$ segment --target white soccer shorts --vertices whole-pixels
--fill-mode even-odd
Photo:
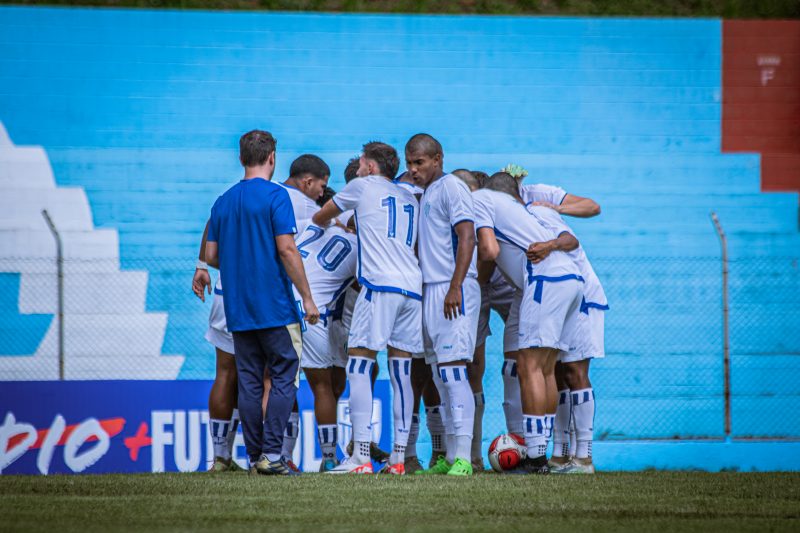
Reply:
[[[574,278],[560,281],[550,281],[536,280],[525,288],[520,306],[519,314],[520,318],[517,348],[553,348],[568,351],[571,340],[580,334],[580,306],[582,299],[582,282]]]
[[[558,359],[560,362],[567,363],[575,362],[588,359],[605,358],[604,341],[604,323],[605,311],[594,307],[584,308],[579,317],[581,323],[580,336],[582,338],[577,339],[575,349],[567,351],[560,351]]]
[[[234,354],[234,347],[232,334],[227,329],[227,325],[224,307],[223,297],[215,288],[209,319],[209,325],[204,338],[212,345],[221,350],[230,354]]]
[[[334,344],[339,342],[341,338],[341,329],[333,326],[341,321],[333,322],[329,318],[327,327],[322,320],[313,325],[306,324],[306,329],[303,333],[302,338],[303,342],[301,364],[302,368],[319,369],[329,368],[333,366],[344,368],[347,362],[346,347],[346,339],[342,342],[345,346],[340,349]]]
[[[389,346],[411,353],[421,352],[423,348],[422,337],[422,306],[419,300],[393,292],[380,292],[362,287],[355,304],[348,342],[349,348],[364,348],[378,352]]]
[[[466,277],[462,286],[462,312],[456,319],[448,320],[444,315],[444,301],[450,286],[449,282],[425,284],[423,288],[423,323],[426,358],[427,363],[448,363],[458,361],[471,362],[475,348],[481,301],[481,289],[476,279]]]

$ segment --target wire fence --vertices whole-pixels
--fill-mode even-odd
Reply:
[[[594,259],[594,265],[606,290],[611,308],[606,314],[606,358],[592,362],[591,376],[597,399],[595,432],[598,439],[669,439],[725,437],[725,401],[723,343],[722,266],[719,257],[608,258]],[[204,339],[211,297],[203,304],[189,291],[195,262],[190,259],[152,258],[119,263],[116,259],[64,260],[64,379],[212,379],[215,367],[214,350]],[[800,314],[797,303],[800,288],[799,257],[759,257],[730,261],[730,392],[731,436],[738,438],[800,438]],[[58,315],[58,279],[54,258],[0,260],[0,293],[4,299],[0,341],[0,380],[59,380]],[[505,432],[502,404],[502,321],[493,313],[491,325],[494,333],[487,341],[485,436]]]

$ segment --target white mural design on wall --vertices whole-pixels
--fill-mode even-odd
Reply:
[[[0,122],[0,273],[20,274],[18,313],[55,315],[34,353],[27,355],[0,354],[0,380],[58,380],[57,267],[55,257],[55,241],[41,213],[46,208],[62,236],[65,262],[64,303],[65,379],[176,379],[184,360],[183,355],[161,355],[168,315],[145,311],[148,279],[147,271],[120,271],[118,234],[115,230],[94,228],[90,206],[84,190],[79,187],[57,187],[46,151],[39,146],[15,146]]]

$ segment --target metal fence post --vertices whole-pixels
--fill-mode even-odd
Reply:
[[[60,235],[47,210],[45,208],[41,213],[45,220],[56,241],[57,265],[57,280],[58,294],[57,299],[58,331],[58,351],[59,379],[64,381],[64,368],[65,364],[64,349],[64,284],[63,261],[63,254],[62,241]]]
[[[710,215],[720,240],[722,264],[722,283],[723,317],[723,345],[724,367],[724,431],[726,439],[730,439],[731,433],[731,394],[730,371],[729,315],[728,284],[728,276],[729,272],[728,267],[727,241],[726,236],[716,213],[712,211]]]

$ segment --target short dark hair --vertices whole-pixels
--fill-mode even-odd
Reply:
[[[483,171],[475,170],[471,170],[472,175],[478,180],[479,186],[480,188],[484,188],[489,179],[489,175]]]
[[[428,134],[424,133],[418,133],[411,137],[406,144],[405,151],[411,153],[421,153],[433,157],[438,154],[443,155],[443,150],[441,144],[435,138]]]
[[[260,130],[253,130],[243,134],[239,141],[240,153],[240,161],[243,166],[248,167],[252,167],[262,165],[266,162],[270,154],[275,152],[277,142],[270,132]]]
[[[372,160],[377,163],[380,172],[385,178],[394,179],[399,168],[399,159],[396,150],[391,146],[385,143],[372,141],[363,146],[363,153],[364,157]]]
[[[295,159],[291,164],[289,177],[294,178],[298,178],[304,175],[309,174],[318,179],[322,179],[330,175],[330,167],[319,157],[312,154],[304,154]]]
[[[486,185],[486,188],[492,190],[509,194],[517,198],[519,195],[519,185],[516,179],[506,172],[497,172],[490,177]]]
[[[357,174],[360,164],[360,156],[355,156],[349,160],[345,168],[344,173],[344,178],[346,183],[348,183],[354,179],[358,177]]]
[[[323,193],[316,201],[317,205],[321,207],[336,194],[336,191],[330,187],[326,187]]]
[[[458,169],[451,172],[456,176],[462,180],[470,189],[480,189],[480,183],[470,171],[466,169]]]

